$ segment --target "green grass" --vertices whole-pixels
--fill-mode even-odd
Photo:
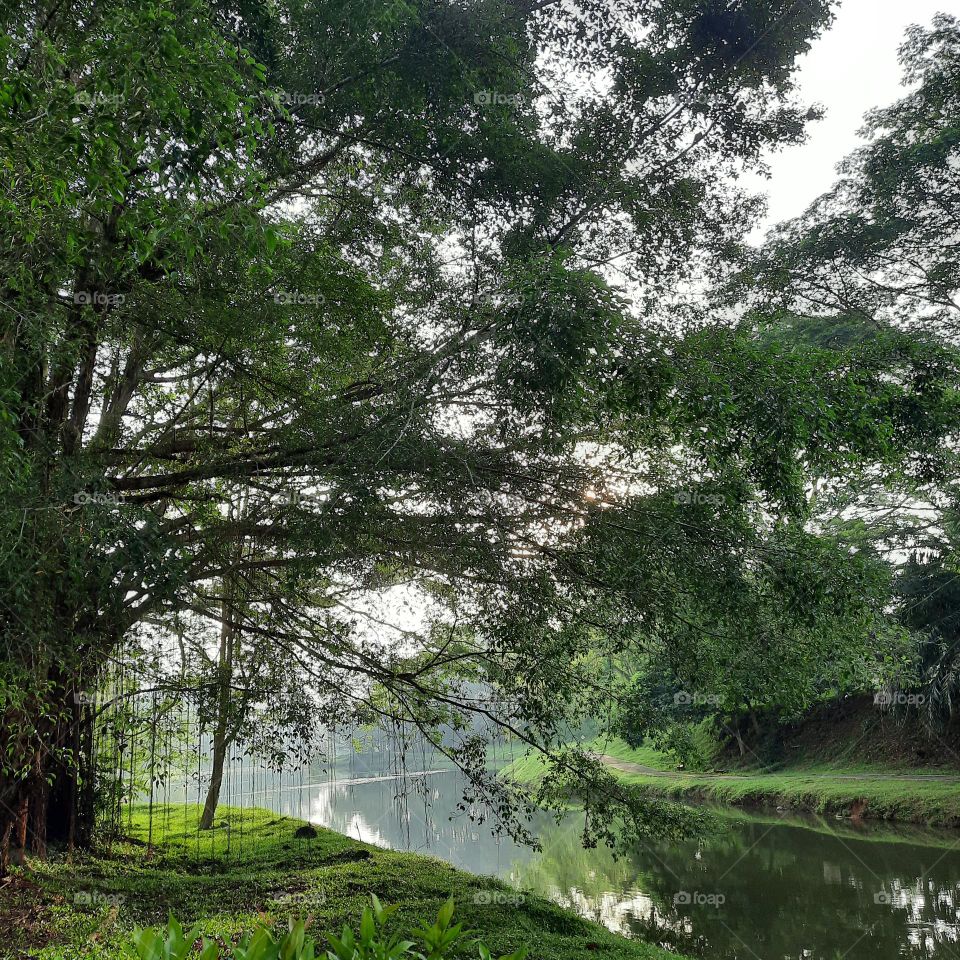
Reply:
[[[617,776],[626,782],[644,785],[654,794],[678,797],[695,797],[742,806],[781,807],[821,813],[849,814],[857,804],[865,804],[860,813],[864,817],[933,825],[960,826],[960,794],[956,785],[866,781],[831,781],[802,775],[780,774],[761,774],[734,781],[708,780],[694,776],[665,780],[639,774],[616,772]]]
[[[924,767],[886,764],[875,761],[860,760],[855,756],[824,758],[799,757],[789,763],[762,765],[748,754],[742,766],[724,768],[717,744],[709,738],[709,734],[698,728],[695,732],[695,739],[704,756],[710,758],[703,771],[729,773],[734,775],[756,773],[772,774],[780,772],[793,775],[803,774],[889,776],[960,776],[960,770],[939,766]],[[648,744],[633,749],[620,739],[596,739],[589,744],[589,749],[621,759],[671,772],[677,772],[677,762]]]
[[[344,922],[355,925],[372,892],[386,904],[398,904],[397,926],[415,926],[432,917],[451,894],[457,905],[456,916],[499,956],[527,944],[530,960],[578,960],[586,956],[620,960],[676,960],[676,955],[639,941],[626,940],[539,897],[516,892],[494,879],[472,876],[436,859],[382,849],[318,827],[316,839],[295,839],[294,832],[302,822],[261,810],[219,809],[218,820],[230,823],[230,855],[226,828],[203,835],[197,860],[197,806],[172,808],[169,829],[164,828],[165,809],[154,810],[153,855],[148,857],[146,812],[136,809],[130,842],[116,845],[112,854],[84,855],[73,860],[32,861],[0,894],[0,954],[56,960],[118,960],[134,926],[161,924],[171,910],[185,925],[201,920],[204,935],[232,942],[262,918],[284,924],[290,915],[313,917],[311,932],[321,942],[326,931],[338,933]]]
[[[658,751],[654,747],[646,745],[636,748],[630,748],[623,740],[598,740],[591,744],[591,750],[634,763],[645,765],[657,769],[672,772],[677,772],[677,763],[670,757]]]
[[[960,826],[960,783],[947,783],[867,779],[878,774],[906,775],[943,774],[943,769],[921,770],[888,770],[875,766],[842,766],[825,763],[812,763],[786,769],[766,770],[737,769],[728,772],[742,779],[731,780],[715,779],[698,772],[682,771],[669,779],[646,774],[609,769],[621,781],[642,786],[652,795],[686,799],[699,799],[738,806],[763,808],[780,807],[823,814],[848,814],[856,805],[865,804],[861,815],[867,818],[952,827]],[[677,774],[675,762],[648,746],[633,750],[621,741],[605,741],[592,744],[591,749],[618,759]],[[531,782],[539,776],[544,766],[540,757],[524,756],[503,770],[503,775],[521,782]],[[840,776],[864,776],[864,779],[831,779]]]

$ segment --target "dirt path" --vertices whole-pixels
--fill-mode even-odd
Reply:
[[[623,760],[608,755],[598,754],[599,758],[605,765],[622,772],[642,774],[647,776],[672,779],[687,779],[692,778],[718,780],[748,780],[764,776],[764,774],[743,774],[705,773],[661,770],[645,765]],[[802,779],[815,779],[845,781],[891,781],[960,783],[960,776],[941,775],[857,774],[796,773],[776,773],[775,776]]]

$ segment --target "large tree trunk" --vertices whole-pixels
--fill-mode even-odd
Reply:
[[[27,853],[41,858],[46,855],[48,841],[59,845],[86,847],[92,841],[93,825],[92,729],[93,716],[89,707],[78,703],[71,688],[55,680],[44,700],[25,706],[31,717],[41,717],[34,729],[25,720],[25,713],[17,710],[0,719],[0,743],[8,773],[0,776],[0,875],[13,863],[21,862]]]
[[[34,756],[30,773],[26,776],[4,781],[0,794],[4,797],[0,812],[0,873],[4,873],[11,864],[21,863],[28,853],[41,857],[46,856],[47,840],[47,819],[49,786],[45,777],[46,767],[39,753]]]
[[[26,826],[29,809],[26,783],[22,782],[12,786],[5,794],[11,797],[12,802],[4,807],[6,822],[3,835],[4,841],[2,853],[2,865],[5,873],[11,863],[17,863],[21,862],[26,842],[27,831]]]
[[[93,713],[89,706],[78,705],[70,732],[71,762],[54,762],[51,774],[51,783],[47,803],[47,837],[49,841],[64,845],[70,849],[90,847],[93,835],[95,795],[93,745]]]

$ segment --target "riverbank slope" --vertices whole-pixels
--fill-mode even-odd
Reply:
[[[939,826],[960,827],[960,776],[945,775],[942,769],[927,771],[921,769],[893,770],[872,766],[842,767],[821,763],[771,770],[738,769],[734,772],[696,772],[677,769],[670,759],[649,747],[632,749],[619,740],[591,743],[590,748],[620,780],[643,787],[650,795],[717,802],[752,809],[781,809]],[[536,756],[523,756],[504,769],[500,775],[525,783],[535,782],[543,771],[543,762]]]
[[[472,876],[436,859],[382,849],[319,827],[310,839],[295,836],[303,822],[264,810],[219,809],[220,829],[198,834],[199,807],[154,808],[151,852],[146,845],[149,831],[146,811],[137,808],[125,840],[109,853],[29,863],[0,888],[0,955],[48,960],[120,960],[134,927],[164,924],[169,911],[185,924],[201,921],[203,934],[228,943],[266,917],[284,926],[291,915],[312,917],[311,933],[322,944],[325,931],[338,933],[345,922],[355,927],[372,893],[385,903],[400,905],[395,920],[399,930],[432,920],[447,897],[454,896],[457,918],[499,956],[527,944],[530,960],[578,960],[589,955],[614,960],[678,960],[678,956],[642,942],[626,940],[543,899],[514,891],[492,878]],[[475,947],[462,956],[476,958]]]

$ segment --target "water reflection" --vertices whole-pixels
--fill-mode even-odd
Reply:
[[[818,958],[955,957],[960,921],[960,857],[955,836],[931,834],[909,840],[828,829],[743,817],[723,820],[722,832],[706,841],[654,846],[636,850],[629,859],[614,860],[608,852],[578,850],[575,826],[563,825],[546,838],[542,856],[530,861],[519,882],[547,894],[621,933],[646,937],[682,950],[724,960]]]
[[[803,822],[767,817],[723,816],[719,832],[704,841],[640,846],[628,857],[616,859],[606,850],[583,850],[575,815],[558,825],[546,819],[539,825],[543,849],[537,854],[473,822],[456,807],[462,796],[456,773],[426,772],[408,779],[405,793],[398,779],[294,785],[262,793],[256,802],[382,846],[431,854],[471,872],[498,876],[518,887],[539,892],[624,935],[643,937],[710,960],[884,960],[888,958],[960,958],[960,835],[920,830],[861,830],[821,820]]]

